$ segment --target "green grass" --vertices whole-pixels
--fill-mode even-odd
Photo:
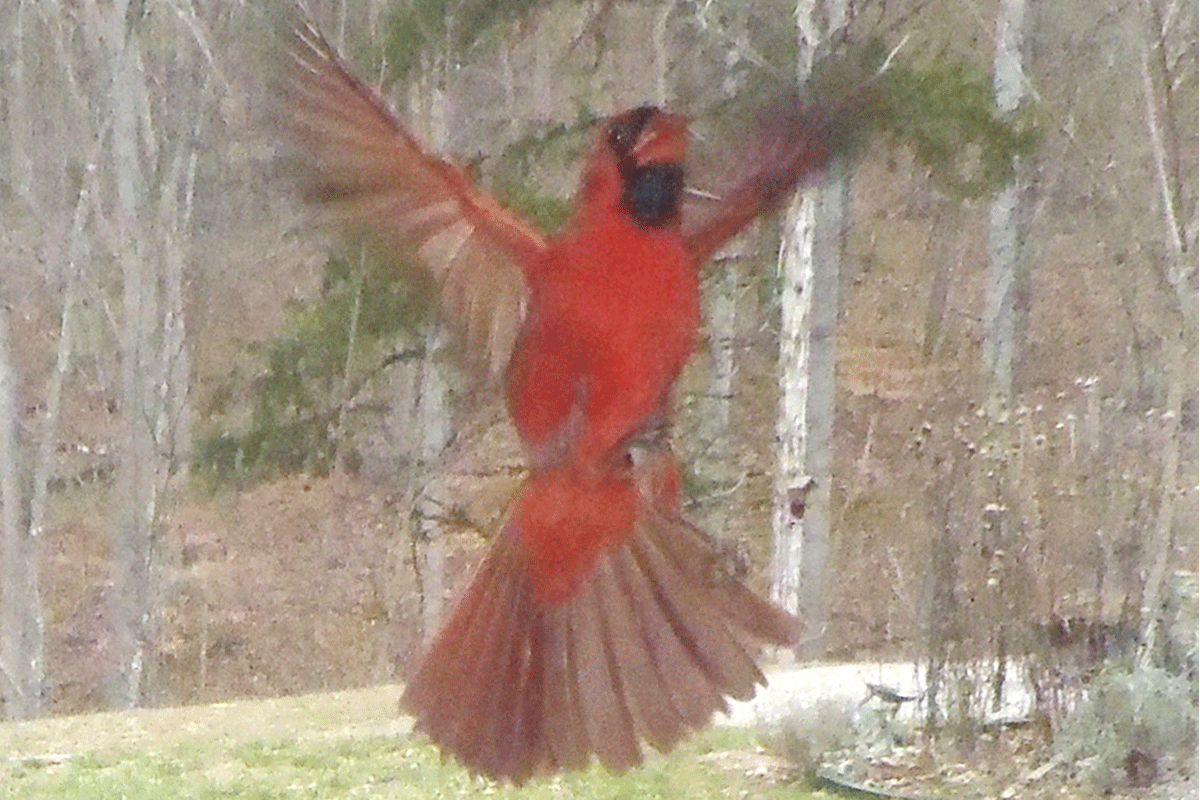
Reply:
[[[396,687],[376,687],[357,691],[209,706],[63,718],[0,724],[0,798],[59,798],[63,800],[132,800],[245,798],[255,800],[282,798],[444,798],[487,796],[498,798],[626,800],[736,798],[806,800],[814,796],[803,785],[787,780],[779,760],[762,752],[750,731],[711,727],[668,755],[652,754],[641,768],[624,775],[611,775],[598,766],[575,774],[537,780],[520,789],[473,779],[454,763],[443,761],[435,748],[409,731],[409,722],[395,715]]]

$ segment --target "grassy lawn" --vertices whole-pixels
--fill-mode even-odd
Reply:
[[[486,796],[501,798],[687,798],[772,798],[802,800],[815,796],[801,785],[788,781],[781,761],[760,751],[752,733],[738,729],[710,728],[668,756],[652,755],[641,769],[616,777],[597,767],[577,774],[538,781],[520,789],[471,779],[453,763],[443,763],[434,747],[409,732],[409,722],[395,714],[398,687],[386,686],[353,691],[270,700],[50,719],[0,724],[0,798],[60,798],[64,800],[159,800],[163,798],[439,798]]]

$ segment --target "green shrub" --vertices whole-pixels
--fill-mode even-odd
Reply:
[[[1133,669],[1111,666],[1101,671],[1088,686],[1085,699],[1068,716],[1056,739],[1056,747],[1063,760],[1078,767],[1085,778],[1101,791],[1109,791],[1120,785],[1147,782],[1160,770],[1164,760],[1192,753],[1196,745],[1197,708],[1193,702],[1188,681],[1156,667]]]

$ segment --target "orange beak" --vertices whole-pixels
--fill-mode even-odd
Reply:
[[[665,112],[660,112],[653,117],[643,129],[631,150],[631,154],[638,164],[663,163],[677,163],[682,161],[686,152],[687,138],[687,123],[685,118],[679,115]]]

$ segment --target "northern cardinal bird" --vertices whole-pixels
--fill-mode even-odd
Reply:
[[[467,360],[503,379],[507,407],[525,449],[530,474],[511,502],[501,529],[407,684],[401,702],[420,729],[474,773],[521,783],[534,775],[582,767],[594,757],[619,772],[640,763],[643,743],[665,751],[725,707],[726,698],[748,699],[764,679],[752,656],[762,644],[789,645],[798,635],[798,621],[731,577],[712,542],[680,517],[680,471],[667,442],[672,387],[694,346],[699,324],[699,273],[702,263],[727,239],[824,167],[836,146],[830,115],[792,103],[778,117],[774,133],[760,137],[749,168],[704,220],[685,231],[681,218],[687,128],[684,118],[647,105],[618,114],[601,123],[585,164],[573,219],[564,231],[549,239],[473,186],[465,172],[424,149],[368,86],[356,79],[313,26],[300,25],[290,43],[284,93],[304,193],[352,230],[389,243],[417,261],[440,284],[443,320],[458,336]]]

